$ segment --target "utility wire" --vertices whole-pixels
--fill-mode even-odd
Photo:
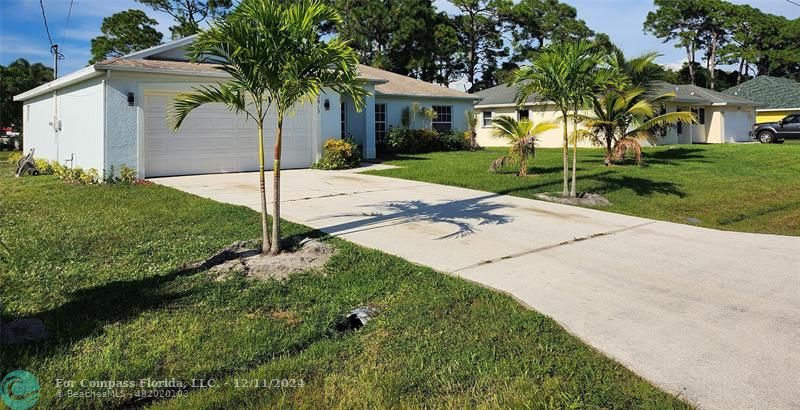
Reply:
[[[796,2],[792,0],[785,0],[789,3],[793,4],[797,6],[800,6],[800,3]]]
[[[70,3],[66,20],[66,22],[64,30],[62,37],[62,43],[64,43],[71,15],[71,12],[73,5],[74,0],[70,0]]]
[[[41,10],[47,34],[48,39],[51,46],[51,50],[53,48],[54,44],[51,37],[49,28],[43,3],[43,0],[39,0]]]

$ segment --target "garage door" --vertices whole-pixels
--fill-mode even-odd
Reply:
[[[144,153],[145,173],[147,177],[251,171],[258,171],[258,151],[257,128],[252,120],[247,121],[244,115],[238,116],[229,111],[223,104],[211,104],[202,106],[189,114],[178,131],[174,132],[167,126],[166,110],[175,94],[155,93],[145,93],[144,116]],[[314,111],[309,103],[297,108],[296,113],[285,118],[282,152],[282,169],[310,167],[312,160],[312,116]],[[266,116],[265,149],[266,167],[271,168],[273,159],[275,111]]]
[[[742,142],[751,141],[749,133],[752,129],[753,121],[752,114],[748,112],[734,111],[729,111],[724,113],[724,122],[725,142]]]

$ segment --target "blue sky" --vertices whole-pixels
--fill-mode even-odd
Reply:
[[[144,9],[149,15],[159,21],[158,29],[165,34],[165,40],[169,39],[170,16],[150,10],[132,0],[75,0],[68,26],[66,21],[70,0],[44,0],[45,9],[54,42],[58,43],[65,58],[60,63],[60,75],[69,73],[85,66],[90,57],[90,40],[100,33],[99,29],[103,18],[116,12],[132,8]],[[660,40],[642,32],[642,23],[647,13],[652,7],[652,0],[562,0],[578,9],[578,17],[586,21],[589,27],[594,30],[607,33],[629,56],[648,51],[657,51],[665,55],[658,60],[662,64],[679,65],[685,58],[681,50],[676,49],[670,44],[662,44]],[[20,57],[36,62],[53,65],[38,0],[0,0],[0,64],[6,65]],[[783,15],[789,18],[800,18],[800,7],[784,0],[733,0],[734,3],[747,3],[773,14]],[[444,0],[434,0],[438,8],[449,12],[455,10]]]

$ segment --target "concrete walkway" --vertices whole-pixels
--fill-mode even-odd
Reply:
[[[459,188],[338,171],[284,170],[282,187],[283,217],[379,250],[507,292],[534,309],[555,319],[573,334],[653,382],[703,408],[724,409],[800,409],[800,237],[724,232]],[[158,178],[153,181],[213,200],[259,208],[257,173]]]

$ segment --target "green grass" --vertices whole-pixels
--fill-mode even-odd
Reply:
[[[603,166],[601,149],[580,149],[578,159],[578,191],[603,193],[613,204],[609,211],[687,224],[691,217],[700,220],[700,226],[726,230],[793,235],[800,234],[800,144],[749,144],[745,145],[686,145],[645,149],[645,166],[637,167],[633,164],[610,167]],[[487,172],[492,160],[506,153],[502,148],[492,148],[476,152],[433,153],[399,157],[387,162],[402,168],[369,172],[373,174],[463,187],[529,198],[540,192],[561,192],[561,149],[538,149],[529,171],[533,176],[517,177],[512,169],[500,174]]]
[[[217,203],[157,185],[75,186],[44,176],[13,179],[10,166],[0,164],[0,239],[11,251],[0,251],[0,292],[3,322],[21,317],[40,317],[50,330],[49,340],[36,344],[4,346],[0,350],[0,375],[19,368],[36,374],[42,386],[40,408],[154,407],[164,408],[387,407],[401,407],[666,408],[685,408],[685,404],[586,346],[548,318],[524,308],[510,298],[453,277],[334,238],[327,238],[339,251],[322,270],[297,275],[284,282],[252,282],[238,276],[218,283],[206,273],[182,270],[185,263],[201,259],[235,240],[259,237],[259,216],[247,208]],[[117,388],[120,397],[59,398],[55,380],[138,380],[143,378],[190,380],[214,378],[216,387],[193,387],[186,398],[136,400],[133,388]],[[363,329],[342,334],[331,330],[341,314],[366,303],[378,309],[379,315]],[[303,379],[303,388],[234,388],[235,379]],[[284,223],[287,235],[317,235],[307,227]],[[106,389],[77,388],[81,391],[102,392]]]

